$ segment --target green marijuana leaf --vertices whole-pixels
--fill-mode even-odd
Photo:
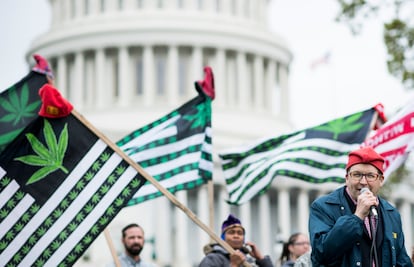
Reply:
[[[43,131],[45,138],[46,143],[49,149],[44,146],[34,135],[30,133],[26,134],[26,136],[31,145],[33,150],[37,155],[28,155],[16,158],[14,159],[30,165],[35,166],[43,166],[33,174],[29,179],[26,185],[31,184],[40,180],[44,178],[49,174],[59,169],[61,169],[66,175],[69,171],[62,165],[65,153],[67,148],[68,142],[68,135],[67,125],[66,123],[59,137],[59,141],[57,141],[56,137],[50,124],[46,119],[45,122]]]
[[[314,130],[318,130],[332,132],[333,134],[333,139],[337,139],[339,135],[339,134],[349,132],[354,132],[358,130],[364,126],[364,123],[356,123],[363,115],[362,111],[359,113],[355,114],[346,118],[339,118],[331,121],[326,124],[319,126],[314,128]]]
[[[207,99],[206,102],[200,103],[200,104],[196,106],[197,112],[196,114],[190,115],[185,115],[183,118],[189,121],[192,121],[191,129],[197,128],[198,127],[202,127],[208,123],[206,122],[210,122],[211,118],[211,103],[210,105],[211,100]]]
[[[8,95],[8,99],[0,98],[0,106],[4,108],[4,110],[8,111],[9,113],[0,118],[0,122],[13,122],[14,126],[20,122],[20,121],[24,121],[25,118],[29,118],[35,116],[41,101],[40,100],[29,103],[29,93],[30,89],[26,82],[22,87],[20,96],[16,93],[17,89],[14,87],[10,89]]]

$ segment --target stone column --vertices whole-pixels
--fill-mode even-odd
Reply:
[[[85,92],[84,83],[84,56],[82,51],[78,51],[75,55],[74,72],[74,76],[73,87],[71,91],[71,98],[74,105],[77,109],[82,109],[84,102],[84,90]]]
[[[264,255],[269,254],[272,250],[272,243],[273,239],[272,236],[269,236],[269,233],[271,233],[271,229],[272,225],[271,226],[270,210],[271,212],[270,203],[270,199],[268,194],[264,194],[264,195],[259,196],[259,216],[261,223],[259,231],[260,239],[259,239],[262,245],[260,248],[260,250]]]
[[[135,0],[124,0],[124,2],[123,11],[130,12],[134,12],[137,7],[137,1]]]
[[[279,81],[281,93],[280,91],[280,115],[281,115],[283,119],[288,120],[289,118],[289,93],[288,74],[288,70],[286,65],[280,64],[278,71]]]
[[[65,98],[68,98],[67,85],[67,69],[66,56],[63,54],[58,57],[58,63],[57,81],[57,88]]]
[[[274,60],[269,59],[269,60],[266,72],[265,96],[265,108],[270,111],[272,111],[273,114],[277,114],[279,109],[280,104],[277,100],[277,96],[278,92],[276,92],[277,88],[276,83],[276,64]]]
[[[76,20],[81,19],[83,18],[81,17],[84,17],[85,10],[84,7],[85,3],[84,2],[86,1],[82,0],[76,0],[75,3],[75,18]]]
[[[228,106],[232,107],[236,106],[238,102],[237,95],[239,94],[237,86],[237,76],[235,62],[233,58],[229,59],[227,59],[226,72],[226,82],[225,86],[226,86],[225,90],[226,94],[226,102]]]
[[[408,250],[409,255],[411,255],[410,253],[413,245],[412,240],[413,231],[412,227],[414,222],[412,220],[411,207],[410,203],[406,200],[403,199],[401,206],[399,210],[400,210],[401,217],[405,240],[406,249]]]
[[[95,51],[95,76],[96,84],[95,93],[96,101],[96,105],[98,108],[102,108],[106,107],[107,101],[106,102],[108,92],[105,90],[107,89],[105,81],[105,52],[103,48],[97,48]]]
[[[265,86],[263,80],[264,75],[263,66],[263,59],[261,56],[257,55],[254,58],[254,63],[253,61],[254,67],[253,75],[254,87],[253,91],[254,93],[254,106],[256,110],[263,110],[264,106],[264,96],[263,91],[265,90]]]
[[[176,237],[174,241],[175,243],[175,252],[174,266],[191,267],[189,262],[188,247],[190,245],[188,242],[188,236],[187,232],[188,228],[187,223],[188,225],[188,219],[186,215],[182,211],[178,209],[175,209],[176,215]],[[184,206],[188,206],[187,199],[187,191],[178,191],[176,194],[177,198]]]
[[[156,201],[156,211],[158,211],[153,213],[158,215],[155,221],[156,226],[155,235],[156,241],[155,245],[157,254],[157,263],[159,263],[159,266],[165,266],[172,263],[173,255],[173,251],[171,247],[173,235],[171,234],[172,228],[173,223],[165,223],[168,222],[173,222],[172,211],[170,204],[170,200],[165,197],[160,197],[156,200],[151,200],[151,202]],[[173,208],[174,211],[179,209]]]
[[[178,47],[173,45],[168,47],[167,62],[167,79],[166,83],[167,97],[169,104],[174,105],[178,104],[178,96],[179,92],[178,87],[178,74],[179,76],[178,67]]]
[[[226,70],[225,65],[226,67],[225,49],[221,48],[217,48],[216,53],[216,58],[214,66],[212,68],[214,76],[214,77],[216,100],[214,100],[215,104],[219,106],[225,106],[227,102],[225,91],[227,90],[225,85],[226,83]]]
[[[278,216],[280,224],[280,232],[284,240],[287,240],[291,233],[290,222],[290,204],[289,193],[288,189],[283,187],[279,189],[278,198]]]
[[[251,217],[251,206],[250,202],[247,202],[240,206],[240,212],[241,214],[240,219],[243,226],[246,230],[246,237],[245,235],[246,240],[252,240],[252,235],[251,237],[252,232]]]
[[[193,48],[192,59],[192,76],[194,80],[201,80],[203,77],[203,59],[202,48],[198,46],[194,46]]]
[[[91,0],[89,1],[90,5],[90,9],[89,7],[90,13],[90,15],[95,16],[99,14],[100,12],[100,0]]]
[[[298,223],[299,231],[306,234],[308,233],[308,229],[309,211],[309,199],[307,190],[303,189],[301,189],[299,193],[298,200]]]
[[[247,82],[246,76],[247,74],[246,65],[247,63],[246,58],[246,54],[241,51],[237,51],[237,67],[236,65],[237,72],[237,81],[238,81],[236,90],[238,90],[238,107],[242,110],[246,110],[248,107],[249,102],[249,98]]]
[[[219,227],[221,227],[222,222],[225,220],[230,213],[230,205],[220,205],[220,209],[218,213],[217,219],[219,223]],[[220,186],[219,193],[219,198],[218,203],[222,204],[223,203],[228,199],[228,194],[224,185],[222,186]],[[219,231],[221,231],[221,228],[219,228]]]
[[[208,206],[209,208],[209,198],[208,194],[207,185],[202,185],[204,186],[199,187],[197,196],[197,211],[198,217],[202,222],[208,226],[214,231],[214,225],[209,225],[209,211]],[[199,237],[195,243],[196,244],[197,243],[199,248],[201,248],[208,243],[209,243],[210,238],[208,234],[203,230],[199,227]],[[196,251],[198,255],[197,258],[201,259],[204,256],[201,249]]]
[[[118,102],[120,107],[127,107],[128,105],[131,101],[132,95],[131,91],[132,91],[130,75],[131,68],[129,62],[128,48],[125,46],[120,46],[118,52],[118,74],[119,80],[118,78],[119,97]]]
[[[143,75],[144,81],[143,85],[144,85],[143,91],[144,97],[144,105],[146,106],[150,106],[152,105],[154,100],[155,90],[154,71],[155,73],[154,58],[153,49],[151,45],[146,45],[145,47],[144,45],[143,56]]]

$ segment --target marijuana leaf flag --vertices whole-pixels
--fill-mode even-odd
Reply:
[[[4,150],[7,145],[34,119],[37,117],[37,112],[41,104],[38,91],[44,84],[48,82],[47,76],[53,76],[46,60],[37,54],[34,57],[37,63],[29,74],[9,88],[3,91],[0,95],[0,153]]]
[[[410,99],[406,105],[381,127],[369,138],[363,143],[363,146],[372,146],[379,154],[385,158],[385,166],[384,177],[386,178],[395,170],[405,162],[410,152],[414,150],[414,99]]]
[[[72,114],[65,117],[51,119],[38,117],[24,129],[0,155],[0,261],[3,266],[72,266],[77,260],[124,206],[146,180],[116,151],[117,147],[113,149]]]
[[[378,113],[382,116],[379,111],[381,106],[376,107],[341,118],[336,119],[312,128],[305,129],[300,131],[270,139],[261,140],[251,145],[230,150],[219,154],[229,195],[229,203],[238,205],[246,202],[256,195],[263,194],[270,186],[273,179],[278,175],[292,177],[313,183],[336,182],[340,183],[344,182],[346,161],[349,152],[360,145],[374,125],[374,115]]]
[[[211,102],[214,97],[214,84],[211,69],[207,67],[205,71],[205,80],[195,83],[198,96],[161,118],[133,132],[117,142],[118,146],[161,184],[172,193],[181,190],[190,189],[205,183],[211,179],[213,167],[212,159],[211,116]],[[163,195],[152,184],[148,183],[142,187],[127,205],[132,205]]]

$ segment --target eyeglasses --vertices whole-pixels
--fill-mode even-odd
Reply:
[[[382,175],[377,173],[364,173],[357,171],[352,171],[354,172],[350,172],[349,175],[354,181],[361,181],[364,176],[368,182],[372,182],[377,180]]]
[[[296,242],[292,244],[294,245],[301,246],[306,245],[310,245],[310,243],[306,241],[302,242]]]

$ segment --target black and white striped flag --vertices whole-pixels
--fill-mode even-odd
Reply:
[[[137,191],[145,181],[144,177],[75,116],[71,114],[66,117],[50,119],[38,117],[0,154],[0,263],[4,266],[72,266]]]

